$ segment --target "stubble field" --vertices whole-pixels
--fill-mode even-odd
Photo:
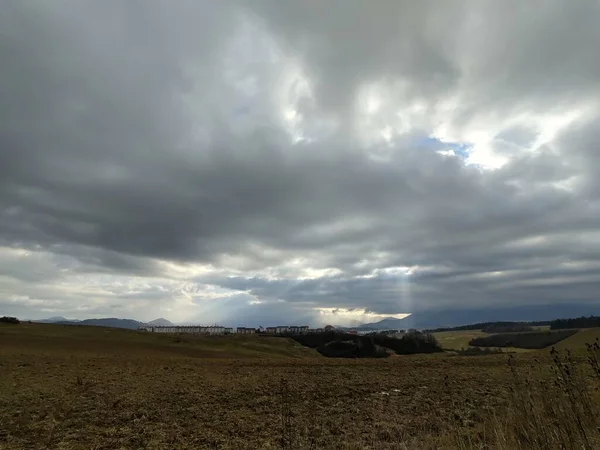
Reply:
[[[384,360],[329,360],[287,339],[250,337],[202,338],[160,336],[103,328],[21,324],[0,326],[0,449],[40,448],[77,449],[206,449],[342,448],[346,449],[476,448],[473,442],[490,441],[495,420],[511,407],[511,392],[515,382],[504,355],[469,357],[438,355],[395,356]],[[551,377],[551,358],[547,351],[516,354],[516,365],[524,371],[535,370],[536,376]]]

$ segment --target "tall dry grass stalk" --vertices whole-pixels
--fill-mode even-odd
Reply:
[[[554,348],[550,351],[552,373],[550,377],[544,376],[537,367],[519,368],[513,356],[509,356],[509,366],[511,374],[511,401],[504,415],[496,414],[486,422],[485,427],[493,437],[492,442],[486,443],[488,447],[500,450],[516,449],[549,450],[559,449],[564,450],[590,450],[600,448],[599,407],[597,382],[600,378],[600,345],[596,342],[588,346],[588,368],[580,358],[575,358],[569,350],[562,354]]]

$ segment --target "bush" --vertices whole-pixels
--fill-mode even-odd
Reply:
[[[329,357],[342,357],[349,358],[358,357],[358,346],[355,342],[351,341],[332,341],[321,346],[317,348],[317,351],[324,356]]]
[[[443,351],[436,340],[432,335],[414,331],[407,333],[400,338],[392,337],[385,335],[358,336],[335,331],[315,334],[287,336],[307,347],[314,348],[325,356],[331,356],[334,352],[336,357],[343,357],[337,353],[351,354],[347,357],[386,357],[389,353],[384,349],[389,349],[398,354],[433,353]]]
[[[527,349],[539,349],[547,347],[556,343],[576,333],[576,330],[566,330],[553,332],[549,331],[544,332],[495,334],[490,336],[474,338],[469,343],[470,346],[483,347],[511,347]]]
[[[501,350],[496,348],[478,347],[472,347],[464,349],[459,350],[455,350],[456,354],[460,356],[478,356],[498,354],[504,352]]]
[[[2,316],[4,317],[0,317],[0,323],[17,324],[21,323],[20,322],[16,317]]]
[[[416,331],[411,331],[404,334],[401,338],[397,338],[383,335],[373,336],[374,342],[377,345],[391,349],[397,354],[406,354],[429,353],[439,352],[443,351],[433,335]]]
[[[352,358],[383,358],[389,356],[389,352],[384,348],[376,345],[368,341],[357,340],[351,341],[333,341],[317,348],[317,351],[324,356],[329,357]]]

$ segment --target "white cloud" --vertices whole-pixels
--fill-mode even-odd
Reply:
[[[319,307],[315,309],[319,312],[319,324],[330,324],[330,322],[335,322],[335,325],[350,326],[356,325],[358,323],[364,323],[375,322],[387,318],[393,318],[402,319],[409,316],[410,314],[403,313],[397,314],[378,314],[367,311],[363,309],[352,309]]]

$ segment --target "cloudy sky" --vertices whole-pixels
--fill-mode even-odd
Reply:
[[[597,302],[600,285],[600,4],[597,0],[479,1],[322,0],[180,1],[152,0],[4,0],[0,6],[0,313],[32,319],[60,315],[72,318],[123,317],[147,320],[162,316],[176,322],[269,324],[298,322],[339,324],[370,321],[384,316],[450,309]]]

